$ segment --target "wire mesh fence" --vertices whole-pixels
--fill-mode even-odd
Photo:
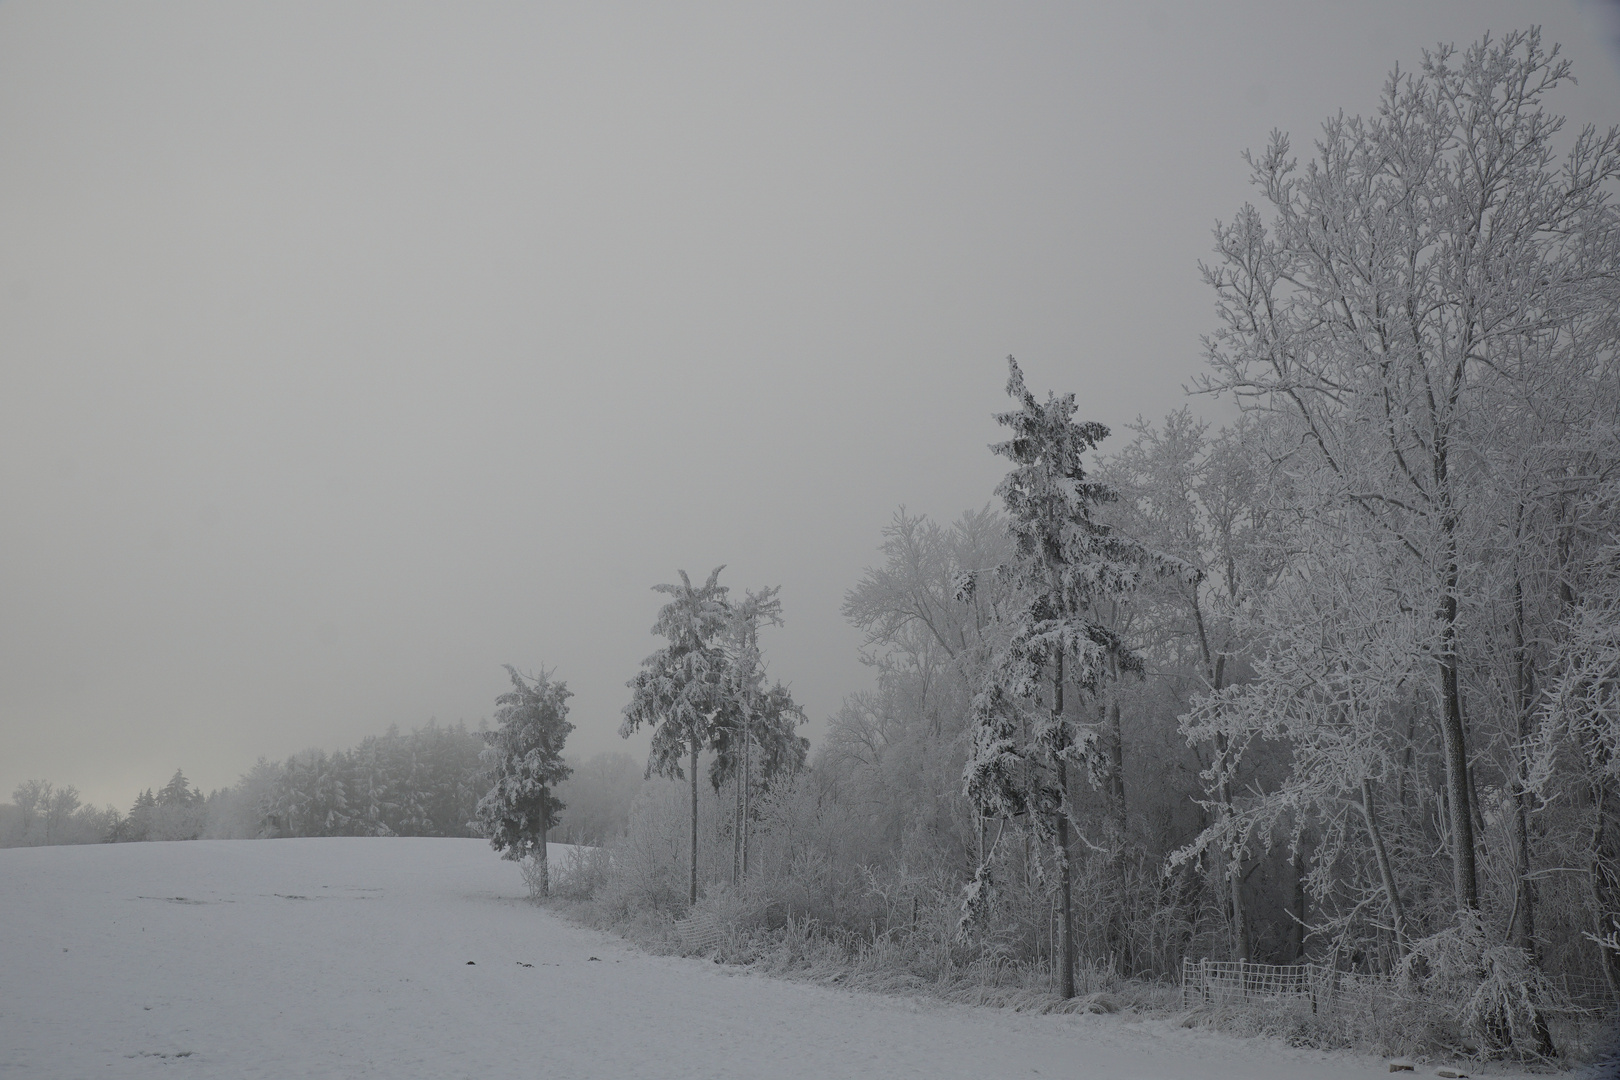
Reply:
[[[1192,960],[1184,957],[1181,983],[1183,1008],[1189,1008],[1202,1004],[1258,1003],[1279,999],[1307,999],[1314,1009],[1331,993],[1333,975],[1340,974],[1314,964],[1292,965],[1276,965],[1237,961]]]
[[[1313,1013],[1411,996],[1408,991],[1394,976],[1340,971],[1315,964],[1275,965],[1241,961],[1192,960],[1184,957],[1181,977],[1182,1005],[1185,1010],[1201,1005],[1264,1004],[1288,1002],[1308,1003]],[[1613,1015],[1617,1010],[1616,998],[1604,980],[1570,975],[1549,978],[1558,992],[1547,1013],[1594,1016]]]
[[[725,935],[717,913],[699,910],[687,918],[676,922],[677,935],[683,950],[689,953],[705,953],[719,946]]]

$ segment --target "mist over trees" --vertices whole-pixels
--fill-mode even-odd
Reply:
[[[1303,162],[1285,134],[1248,159],[1258,200],[1218,227],[1204,276],[1217,304],[1200,390],[1237,402],[1239,418],[1217,430],[1183,409],[1115,436],[1068,393],[1037,398],[1009,359],[1005,481],[949,524],[899,510],[881,533],[880,558],[842,598],[872,684],[847,695],[812,755],[789,687],[769,679],[759,633],[784,617],[775,588],[734,597],[719,576],[658,586],[657,648],[630,678],[620,734],[652,729],[646,766],[623,753],[564,761],[568,692],[562,682],[516,675],[490,733],[434,725],[256,765],[233,788],[203,796],[178,772],[123,812],[81,806],[76,789],[30,780],[0,812],[4,844],[279,836],[488,836],[515,857],[544,856],[544,837],[610,850],[561,874],[560,891],[614,924],[708,933],[739,957],[840,955],[930,981],[1047,990],[1066,1000],[1099,985],[1173,980],[1191,960],[1302,964],[1428,995],[1432,1041],[1546,1058],[1559,1052],[1550,1016],[1573,1014],[1574,986],[1620,1004],[1620,211],[1620,130],[1568,132],[1544,104],[1570,70],[1534,31],[1425,54],[1419,69],[1391,74],[1374,117],[1332,117]]]
[[[1571,73],[1534,31],[1426,53],[1419,69],[1392,74],[1374,118],[1333,117],[1303,164],[1283,134],[1249,161],[1260,200],[1218,227],[1205,276],[1218,304],[1201,390],[1235,399],[1240,419],[1217,432],[1180,410],[1097,452],[1109,429],[1076,413],[1074,395],[1037,400],[1011,364],[1009,440],[992,448],[1014,465],[989,508],[945,525],[900,511],[883,533],[882,560],[844,598],[875,684],[846,698],[812,759],[746,816],[759,854],[745,881],[698,863],[737,832],[718,800],[705,818],[692,786],[689,861],[670,849],[670,795],[644,794],[611,871],[575,888],[615,919],[653,910],[755,930],[812,926],[857,963],[875,955],[940,980],[1044,971],[1059,996],[1075,994],[1077,976],[1173,978],[1188,959],[1315,964],[1421,994],[1431,1038],[1461,1040],[1487,1053],[1556,1054],[1549,1017],[1570,1015],[1570,993],[1620,1002],[1620,790],[1620,226],[1620,131],[1567,133],[1543,103]],[[714,746],[689,725],[677,741],[690,769]],[[685,861],[692,877],[684,899],[669,887],[668,867]],[[650,767],[679,776],[674,739]]]

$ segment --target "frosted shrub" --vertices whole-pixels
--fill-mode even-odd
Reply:
[[[1399,974],[1404,987],[1432,1006],[1441,1024],[1452,1027],[1456,1035],[1491,1057],[1512,1051],[1523,1057],[1549,1056],[1553,1053],[1544,1017],[1556,1004],[1558,993],[1525,950],[1499,943],[1499,935],[1490,933],[1477,911],[1459,912],[1457,925],[1418,941],[1402,963]]]
[[[567,900],[592,900],[605,888],[612,872],[613,860],[610,852],[604,847],[576,845],[557,858],[552,877],[552,893]]]
[[[544,898],[549,892],[549,876],[547,862],[532,854],[523,858],[518,865],[530,900],[537,902]]]
[[[610,918],[625,918],[645,911],[672,912],[687,906],[687,863],[684,794],[679,784],[651,783],[645,785],[632,804],[629,827],[625,836],[610,849],[611,866],[596,897]]]

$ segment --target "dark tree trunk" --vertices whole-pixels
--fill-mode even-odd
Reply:
[[[1588,879],[1592,897],[1594,935],[1601,938],[1620,930],[1620,884],[1605,858],[1607,845],[1607,786],[1600,775],[1592,781],[1593,821],[1590,849],[1590,863]],[[1620,1003],[1620,957],[1607,949],[1599,949],[1599,962],[1613,1000]]]
[[[751,809],[751,752],[753,717],[752,711],[753,699],[752,684],[749,684],[747,705],[744,716],[743,750],[741,776],[742,780],[742,809],[740,827],[740,846],[741,850],[740,871],[741,878],[745,879],[748,875],[749,851],[749,828]],[[757,631],[751,624],[749,632],[750,653],[757,658]]]
[[[1527,745],[1530,737],[1534,696],[1534,673],[1525,633],[1526,621],[1522,580],[1515,572],[1514,589],[1515,610],[1514,637],[1516,660],[1517,732],[1519,748],[1514,796],[1515,807],[1516,891],[1513,924],[1511,928],[1513,943],[1535,958],[1535,897],[1529,857],[1529,806]]]
[[[1307,869],[1303,835],[1296,840],[1292,858],[1292,868],[1294,876],[1293,911],[1293,925],[1290,932],[1290,952],[1294,962],[1303,962],[1305,958],[1305,943],[1308,894],[1306,876]]]
[[[1073,936],[1072,890],[1067,769],[1060,757],[1055,765],[1059,792],[1059,811],[1057,825],[1059,853],[1062,932],[1062,969],[1060,983],[1060,996],[1066,1000],[1075,996],[1075,952]],[[1061,725],[1063,710],[1063,657],[1060,651],[1057,657],[1054,681],[1054,697],[1052,711],[1055,723]]]
[[[1066,812],[1059,817],[1057,830],[1060,853],[1060,879],[1062,934],[1062,967],[1060,983],[1060,996],[1065,999],[1073,998],[1076,992],[1075,983],[1076,960],[1073,933],[1072,893],[1069,823]],[[1059,765],[1059,782],[1066,785],[1066,769]]]
[[[742,778],[743,787],[741,833],[741,877],[746,879],[749,867],[749,840],[751,805],[751,729],[745,730],[744,739]]]
[[[1238,960],[1251,960],[1251,943],[1248,931],[1243,891],[1243,857],[1241,848],[1234,845],[1229,854],[1226,870],[1232,915],[1233,948]],[[1195,590],[1192,604],[1200,647],[1212,691],[1219,692],[1224,684],[1225,654],[1216,655],[1212,652],[1197,595]],[[1229,819],[1235,815],[1229,779],[1223,779],[1219,786],[1222,814]],[[1225,736],[1217,732],[1215,744],[1218,761],[1224,761],[1228,746]]]
[[[1366,825],[1373,847],[1384,891],[1391,910],[1398,956],[1404,958],[1407,948],[1407,934],[1404,910],[1392,866],[1377,818],[1371,781],[1364,778],[1361,783],[1362,808]]]
[[[1455,533],[1457,528],[1454,512],[1448,506],[1442,517],[1446,563],[1440,612],[1441,632],[1440,670],[1443,702],[1441,722],[1452,840],[1452,858],[1455,901],[1459,910],[1478,909],[1478,897],[1473,810],[1468,773],[1468,758],[1457,653],[1458,593],[1461,574]],[[1443,446],[1437,453],[1436,479],[1441,490],[1449,493],[1446,462]]]
[[[697,898],[698,868],[698,806],[699,790],[698,781],[699,741],[694,735],[691,746],[691,829],[689,895],[689,905],[695,905]]]
[[[1117,671],[1113,700],[1109,703],[1110,745],[1110,770],[1112,785],[1111,795],[1116,824],[1121,836],[1125,834],[1128,824],[1125,784],[1123,772],[1123,730],[1121,708],[1118,699],[1118,674]]]

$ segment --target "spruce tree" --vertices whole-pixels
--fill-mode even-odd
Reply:
[[[1077,710],[1065,708],[1065,689],[1095,692],[1109,669],[1140,672],[1143,662],[1099,616],[1099,608],[1134,592],[1151,557],[1139,544],[1121,536],[1093,515],[1097,507],[1115,497],[1108,486],[1087,478],[1081,457],[1110,433],[1104,424],[1072,420],[1077,407],[1073,393],[1039,402],[1027,389],[1017,362],[1010,356],[1007,392],[1020,407],[995,417],[1014,437],[990,448],[1015,465],[995,490],[1006,509],[1015,558],[997,570],[1022,599],[1008,617],[1011,631],[994,652],[972,707],[972,748],[964,773],[965,792],[983,815],[1004,818],[1025,817],[1039,838],[1053,845],[1059,876],[1063,945],[1062,996],[1074,996],[1074,953],[1071,875],[1071,767],[1085,768],[1097,785],[1113,787],[1110,770],[1118,767],[1102,747],[1097,728],[1079,719]],[[976,917],[989,902],[990,874],[988,853],[967,893],[967,914]],[[963,599],[973,592],[977,578],[969,574],[961,581]]]
[[[497,698],[496,729],[482,734],[486,745],[481,757],[494,783],[477,805],[476,812],[494,849],[513,862],[533,855],[538,865],[541,895],[550,891],[546,836],[564,804],[555,796],[555,787],[573,771],[562,759],[562,746],[574,726],[567,718],[570,693],[565,684],[544,670],[529,680],[507,665],[513,689]]]

